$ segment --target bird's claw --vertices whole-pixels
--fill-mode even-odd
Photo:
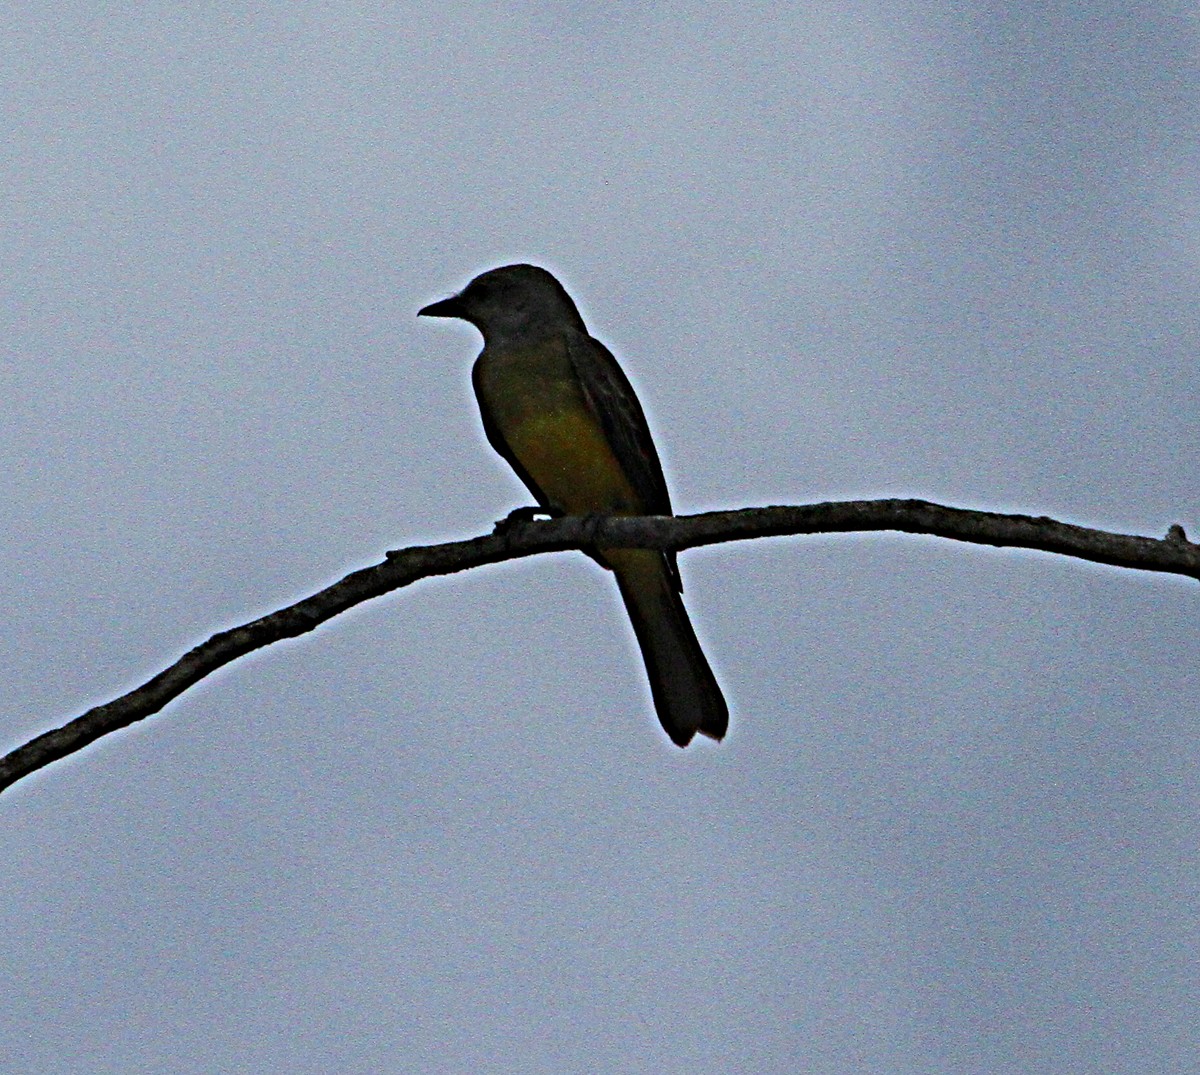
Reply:
[[[535,520],[539,516],[552,517],[552,513],[538,506],[527,505],[513,509],[507,516],[495,522],[493,533],[497,535],[503,535],[508,533],[517,525]]]

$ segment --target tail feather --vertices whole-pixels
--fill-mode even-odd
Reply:
[[[728,727],[728,706],[694,631],[680,594],[662,556],[641,551],[631,554],[623,551],[614,567],[618,585],[643,656],[657,714],[668,736],[679,746],[686,746],[697,732],[716,740],[723,739]],[[610,561],[618,558],[609,552]]]

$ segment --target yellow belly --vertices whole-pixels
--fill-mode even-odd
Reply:
[[[480,405],[509,448],[553,507],[574,515],[598,512],[640,514],[640,502],[598,421],[590,412],[561,337],[552,337],[519,349],[485,348],[475,372]]]
[[[571,514],[605,512],[633,514],[637,512],[637,497],[601,428],[586,411],[580,407],[528,416],[504,432],[510,448],[552,504]]]

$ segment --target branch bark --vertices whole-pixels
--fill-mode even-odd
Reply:
[[[110,733],[152,715],[206,676],[253,650],[303,634],[352,607],[423,579],[539,553],[600,546],[678,549],[760,537],[843,532],[890,531],[932,535],[978,544],[1039,550],[1124,568],[1173,573],[1200,580],[1200,545],[1188,541],[1181,526],[1174,525],[1162,539],[1119,534],[1059,522],[1052,519],[954,508],[918,500],[875,500],[754,508],[679,517],[575,517],[513,523],[486,537],[431,546],[419,546],[388,552],[383,562],[354,572],[332,585],[288,607],[212,636],[141,686],[27,742],[0,759],[0,790]]]

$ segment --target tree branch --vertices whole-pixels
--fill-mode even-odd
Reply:
[[[250,651],[305,633],[352,607],[422,579],[543,552],[601,546],[676,549],[768,536],[887,530],[939,536],[965,542],[1040,550],[1125,568],[1174,573],[1200,580],[1200,545],[1189,542],[1181,526],[1173,525],[1164,539],[1117,534],[1034,517],[953,508],[917,500],[877,500],[723,511],[683,517],[567,517],[553,520],[513,522],[490,536],[432,546],[416,546],[387,553],[384,562],[354,572],[336,583],[284,609],[212,636],[140,687],[22,745],[0,760],[0,791],[20,779],[110,733],[156,713],[198,681]]]

